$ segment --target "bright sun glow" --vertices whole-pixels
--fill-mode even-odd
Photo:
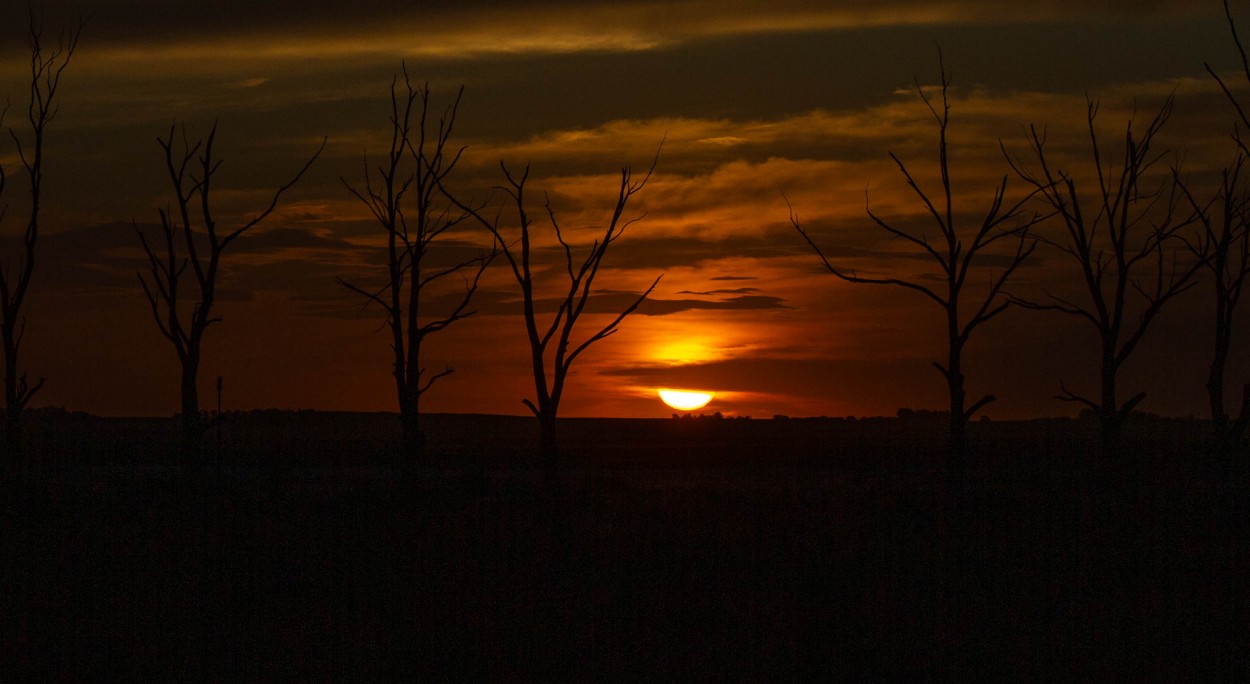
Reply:
[[[666,342],[652,353],[652,357],[671,364],[687,364],[710,360],[715,355],[708,345],[696,340],[679,340]]]
[[[691,411],[701,408],[710,402],[714,395],[714,392],[689,391],[685,390],[659,389],[658,392],[661,399],[672,408],[683,411]]]

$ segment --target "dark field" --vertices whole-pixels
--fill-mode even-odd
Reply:
[[[553,482],[535,464],[536,426],[518,417],[430,416],[427,421],[429,460],[416,469],[397,468],[398,418],[382,414],[257,413],[228,415],[221,434],[209,431],[202,467],[190,475],[170,465],[174,421],[43,415],[32,421],[33,473],[11,481],[4,496],[0,576],[0,681],[183,681],[666,680],[761,681],[821,677],[827,681],[1250,681],[1246,471],[1207,455],[1200,421],[1152,421],[1135,424],[1123,462],[1096,468],[1092,426],[1069,420],[973,424],[974,466],[965,484],[940,486],[941,425],[893,420],[567,420],[560,425],[568,465]]]

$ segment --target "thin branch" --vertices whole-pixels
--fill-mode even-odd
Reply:
[[[945,307],[945,300],[931,289],[921,284],[895,278],[868,278],[859,276],[852,272],[848,273],[835,268],[825,254],[801,225],[797,214],[790,206],[790,219],[791,223],[817,255],[821,262],[830,273],[842,280],[847,282],[880,285],[890,285],[899,286],[919,292],[941,306]],[[786,202],[789,207],[789,201],[787,197]]]

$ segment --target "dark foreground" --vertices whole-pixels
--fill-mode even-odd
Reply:
[[[0,543],[0,681],[381,681],[546,679],[550,681],[789,680],[813,675],[845,681],[1250,681],[1246,483],[1204,450],[1201,423],[1163,422],[1136,426],[1125,465],[1090,474],[1092,432],[1075,420],[975,425],[976,464],[965,485],[940,487],[938,426],[894,421],[568,421],[561,428],[569,466],[551,483],[534,466],[535,429],[523,419],[435,415],[428,423],[430,461],[406,474],[396,467],[394,416],[311,414],[231,415],[221,435],[209,433],[203,468],[188,477],[168,464],[173,422],[46,416],[33,427],[37,472],[5,493]]]

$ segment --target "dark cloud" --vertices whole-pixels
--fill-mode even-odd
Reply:
[[[712,310],[729,311],[781,309],[789,308],[781,298],[757,295],[732,297],[719,300],[647,298],[637,309],[638,314],[648,316],[662,316],[693,310]],[[514,290],[479,290],[475,295],[470,308],[482,315],[518,315],[522,308],[521,299]],[[605,291],[590,295],[584,313],[591,314],[613,314],[621,312],[636,301],[641,292]],[[428,300],[425,307],[433,316],[452,309],[462,298],[463,292],[449,292]],[[556,313],[562,302],[562,298],[544,297],[535,300],[535,310],[544,315]],[[305,301],[315,301],[300,297]]]
[[[771,296],[757,295],[753,296],[742,296],[713,301],[686,299],[648,299],[637,309],[640,314],[653,316],[666,315],[691,310],[718,310],[723,311],[746,310],[786,309],[791,307],[785,305],[783,299]]]
[[[37,8],[36,13],[46,24],[54,26],[69,23],[81,17],[85,22],[91,42],[149,42],[236,36],[242,33],[291,35],[324,33],[331,26],[354,29],[380,25],[388,21],[443,14],[452,8],[498,7],[499,2],[424,0],[418,6],[397,0],[360,0],[346,4],[335,0],[224,0],[208,3],[173,0],[71,0],[65,3],[46,3],[47,8]],[[26,28],[26,3],[7,3],[0,16],[8,26]]]
[[[614,268],[633,269],[666,269],[681,266],[693,266],[730,257],[771,258],[790,255],[802,251],[803,244],[791,227],[787,233],[779,226],[777,230],[762,230],[757,234],[735,234],[714,238],[675,236],[632,235],[614,244],[605,261]],[[739,280],[752,276],[738,276]]]
[[[82,15],[103,42],[172,41],[249,33],[259,35],[317,35],[406,24],[431,29],[491,22],[492,16],[515,17],[522,12],[555,21],[575,16],[630,24],[635,30],[660,36],[681,37],[749,32],[768,23],[759,19],[818,17],[825,10],[839,11],[843,24],[854,25],[858,15],[871,24],[903,25],[916,23],[934,3],[905,0],[866,3],[853,0],[826,0],[822,2],[774,2],[763,8],[741,3],[729,6],[707,2],[672,2],[657,13],[655,3],[564,0],[525,2],[514,0],[360,0],[348,3],[331,0],[220,0],[212,3],[181,0],[71,0],[61,3],[46,3],[36,11],[54,22]],[[1213,8],[1180,12],[1193,4],[1174,2],[1127,3],[1116,0],[1089,2],[1070,0],[1034,3],[1028,13],[1004,6],[999,0],[966,0],[943,3],[953,25],[986,23],[1005,40],[1028,41],[1029,35],[1001,29],[1002,23],[1073,23],[1073,17],[1093,18],[1107,23],[1123,23],[1128,16],[1183,23],[1184,15],[1219,16]],[[5,26],[25,27],[26,3],[11,2],[0,11]],[[708,25],[707,12],[718,11],[717,29]],[[932,19],[920,19],[926,30],[934,29]]]
[[[866,216],[861,219],[831,221],[819,220],[803,223],[803,228],[835,267],[850,269],[859,264],[870,263],[874,269],[881,268],[881,264],[872,262],[907,260],[935,264],[932,256],[922,247],[890,233],[871,223],[871,219]],[[901,217],[885,217],[887,223],[931,244],[940,252],[946,249],[941,242],[941,235],[926,213]],[[1000,269],[1010,264],[1019,241],[1016,237],[1005,237],[978,253],[975,266],[993,269]],[[956,212],[952,217],[959,235],[972,235],[972,229],[982,224],[984,216],[966,212]],[[792,251],[810,253],[812,249],[787,225],[796,242],[791,242]],[[1045,257],[1043,253],[1035,252],[1022,263],[1025,268],[1040,265]],[[1050,230],[1049,226],[1035,227],[1033,231]],[[916,203],[917,212],[923,212],[923,204]],[[1018,225],[1009,223],[1008,229]]]
[[[134,229],[130,224],[115,223],[95,227],[56,232],[44,232],[40,235],[36,254],[35,271],[32,287],[40,293],[72,292],[81,294],[100,293],[115,293],[119,289],[129,289],[139,293],[138,272],[147,270],[148,263],[141,250]],[[10,233],[0,240],[0,249],[4,255],[16,255],[20,250],[20,238]]]
[[[759,288],[743,287],[745,288],[722,289],[718,289],[706,291],[697,291],[683,290],[676,294],[684,294],[706,296],[721,294],[754,294],[760,292]]]
[[[366,251],[365,247],[342,238],[342,232],[336,228],[333,234],[320,230],[291,227],[282,227],[255,229],[243,234],[232,247],[234,252],[241,253],[263,254],[294,249],[321,250],[343,253],[347,252]]]

